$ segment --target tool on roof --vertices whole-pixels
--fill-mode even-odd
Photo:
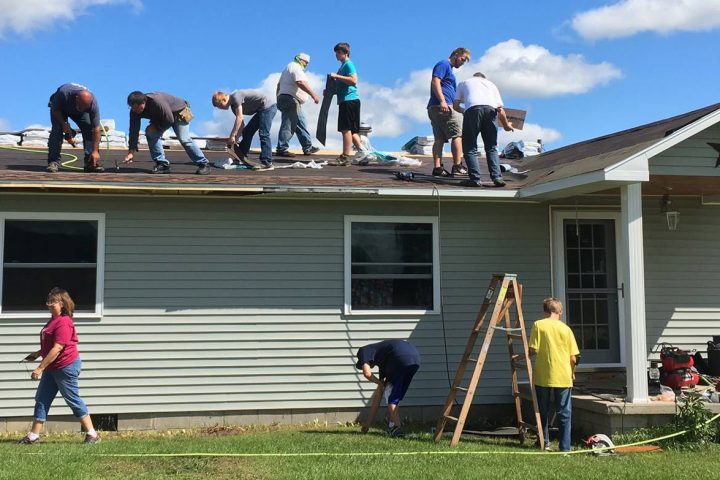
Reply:
[[[441,416],[438,421],[434,441],[437,442],[441,439],[448,419],[457,423],[450,443],[453,447],[458,444],[488,353],[493,335],[497,329],[506,332],[507,345],[511,369],[511,378],[517,421],[518,436],[522,445],[528,430],[536,431],[540,448],[544,448],[543,432],[535,389],[532,380],[532,366],[529,360],[528,343],[522,310],[522,289],[517,280],[517,275],[505,273],[493,275],[461,359]],[[534,424],[524,422],[522,414],[522,403],[518,382],[518,369],[525,370],[528,377],[534,415]],[[494,297],[494,306],[480,351],[476,358],[470,358],[474,353],[475,345]],[[465,394],[459,415],[455,417],[450,415],[459,391]],[[459,385],[464,380],[466,367],[469,362],[475,362],[469,385],[465,386]],[[516,354],[513,340],[520,340],[522,352]],[[515,321],[511,320],[510,309],[515,306]],[[500,326],[503,321],[505,326]]]
[[[415,176],[414,172],[410,171],[399,171],[394,173],[394,175],[397,180],[408,181],[414,181]]]
[[[76,130],[72,128],[71,127],[69,132],[65,132],[63,136],[66,141],[74,148],[76,147],[76,143],[75,138],[77,135],[77,130]]]

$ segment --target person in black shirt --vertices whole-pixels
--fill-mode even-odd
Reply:
[[[389,417],[388,434],[395,437],[403,437],[399,412],[399,402],[403,399],[412,380],[420,365],[420,354],[412,344],[404,340],[393,339],[363,346],[358,350],[356,368],[362,370],[364,377],[370,381],[379,385],[385,385],[386,391]],[[372,368],[376,366],[380,369],[377,378],[372,372]]]

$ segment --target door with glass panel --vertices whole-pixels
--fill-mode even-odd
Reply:
[[[591,219],[565,218],[562,221],[562,258],[564,267],[559,273],[563,274],[562,282],[564,289],[565,320],[574,333],[581,353],[581,364],[617,364],[621,363],[620,346],[621,340],[619,314],[619,298],[620,294],[616,253],[616,223],[614,219],[606,218]]]

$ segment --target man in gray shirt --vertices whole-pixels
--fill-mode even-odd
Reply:
[[[135,90],[128,97],[127,102],[130,107],[129,151],[125,158],[125,163],[132,163],[134,154],[138,149],[138,140],[141,118],[149,119],[150,123],[146,129],[146,136],[152,159],[155,163],[152,173],[161,174],[170,172],[170,164],[165,156],[161,137],[167,129],[172,127],[178,139],[190,158],[198,167],[196,174],[206,175],[211,172],[208,161],[200,149],[190,136],[189,122],[193,118],[187,101],[163,92],[156,92],[145,94]]]
[[[232,129],[227,141],[228,146],[232,146],[236,155],[242,159],[247,157],[254,134],[258,131],[261,145],[260,164],[254,170],[273,170],[272,157],[272,147],[270,137],[270,129],[277,110],[276,104],[261,92],[256,90],[236,90],[230,94],[220,91],[214,93],[212,99],[213,106],[224,110],[231,109],[236,118]],[[254,115],[245,125],[243,115]],[[237,139],[238,132],[242,132],[242,139],[238,144]]]

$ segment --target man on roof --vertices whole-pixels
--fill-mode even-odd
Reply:
[[[235,121],[227,141],[228,146],[233,147],[235,154],[243,161],[248,155],[253,136],[258,131],[261,145],[260,164],[253,168],[254,170],[269,171],[274,169],[272,157],[272,147],[270,137],[270,131],[273,120],[277,112],[277,105],[268,97],[258,90],[235,90],[230,94],[220,91],[215,92],[212,97],[212,103],[214,107],[225,110],[230,109],[235,115]],[[244,123],[244,115],[253,115],[249,122]],[[237,137],[240,132],[243,139],[238,143]]]
[[[281,74],[277,87],[277,108],[281,113],[281,122],[278,137],[278,142],[275,155],[281,157],[294,157],[295,155],[288,150],[288,143],[295,133],[305,155],[310,155],[319,151],[318,147],[313,146],[312,141],[302,109],[302,105],[310,95],[315,104],[319,103],[320,99],[310,85],[305,71],[310,61],[310,56],[305,53],[299,53],[286,67]]]
[[[462,148],[469,172],[469,179],[464,185],[474,187],[481,187],[481,181],[477,151],[477,139],[479,134],[482,138],[491,180],[496,187],[502,187],[506,185],[501,175],[497,145],[497,129],[495,122],[496,117],[505,131],[513,131],[513,125],[507,118],[500,93],[494,83],[486,79],[484,74],[477,72],[469,79],[460,84],[452,107],[458,112],[463,114],[462,139]]]
[[[457,87],[456,80],[453,70],[459,68],[470,60],[471,55],[468,49],[459,47],[452,52],[449,58],[439,62],[433,67],[429,101],[427,106],[428,116],[431,122],[434,137],[434,141],[432,150],[434,166],[431,175],[439,177],[447,177],[453,175],[467,175],[467,170],[462,164],[461,150],[462,146],[461,140],[462,134],[462,116],[452,109]],[[443,149],[446,142],[450,142],[453,164],[451,172],[446,171],[442,162]]]
[[[85,86],[74,83],[68,83],[60,86],[50,98],[49,103],[51,122],[51,130],[48,142],[48,161],[47,172],[56,173],[60,167],[62,141],[64,137],[72,146],[76,146],[74,139],[76,132],[70,125],[68,119],[72,119],[80,129],[83,138],[84,154],[84,171],[95,173],[104,172],[103,167],[99,165],[100,159],[99,148],[101,137],[100,115],[98,104],[94,96]]]
[[[124,161],[131,164],[134,157],[134,152],[138,151],[139,130],[142,118],[150,119],[150,123],[145,130],[151,157],[155,164],[152,170],[152,174],[161,174],[170,173],[170,163],[165,156],[162,140],[162,134],[171,127],[190,159],[198,166],[196,174],[203,175],[209,174],[211,170],[207,159],[190,135],[189,123],[192,119],[192,113],[186,100],[161,92],[144,93],[139,91],[134,91],[129,94],[127,101],[130,111],[129,150]]]

